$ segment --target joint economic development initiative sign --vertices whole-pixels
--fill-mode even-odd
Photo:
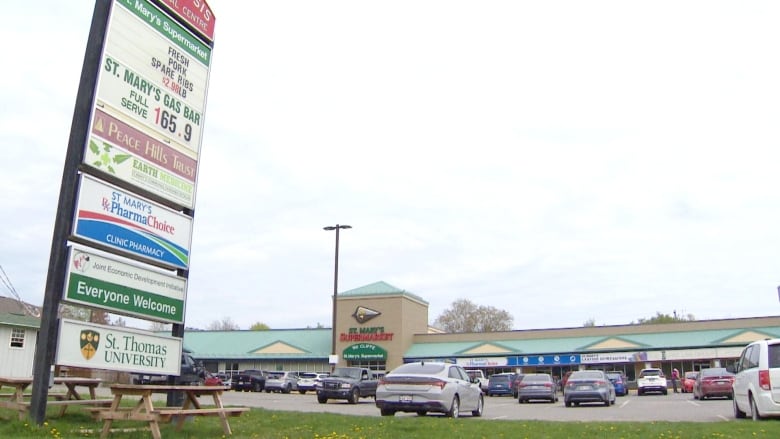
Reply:
[[[70,302],[95,307],[148,319],[172,323],[182,323],[184,319],[186,280],[179,277],[158,272],[122,262],[114,258],[105,257],[92,252],[73,248],[70,252],[67,281],[64,299]]]

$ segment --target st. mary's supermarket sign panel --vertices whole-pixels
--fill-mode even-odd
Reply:
[[[69,259],[67,282],[64,299],[69,302],[95,307],[113,312],[169,323],[184,323],[186,283],[185,279],[122,262],[112,257],[105,257],[94,252],[71,247]]]
[[[192,218],[156,203],[95,179],[87,175],[82,175],[80,185],[74,225],[74,235],[144,259],[158,264],[174,268],[187,268],[189,263],[192,228]]]

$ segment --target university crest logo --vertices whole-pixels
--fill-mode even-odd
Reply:
[[[82,330],[80,334],[80,350],[83,357],[87,360],[93,358],[96,353],[99,346],[100,337],[99,333],[93,330]]]

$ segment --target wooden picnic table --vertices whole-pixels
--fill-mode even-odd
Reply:
[[[105,439],[111,431],[112,421],[117,420],[134,420],[148,423],[154,439],[161,439],[161,433],[159,427],[159,422],[166,422],[175,418],[177,431],[181,429],[185,420],[186,416],[219,416],[225,435],[233,435],[227,417],[239,415],[243,412],[248,411],[249,407],[224,407],[222,400],[223,386],[156,385],[113,384],[109,387],[113,395],[113,400],[109,408],[96,410],[99,419],[104,421],[100,439]],[[184,395],[183,407],[166,407],[154,408],[152,398],[153,393],[168,393],[181,391]],[[140,397],[133,408],[121,408],[121,400],[127,396]],[[211,394],[215,407],[202,407],[197,397]]]
[[[96,389],[102,381],[100,379],[75,377],[54,377],[53,383],[59,385],[66,385],[67,391],[65,394],[49,395],[57,398],[53,401],[47,401],[47,405],[61,405],[60,416],[64,415],[68,405],[80,404],[97,406],[102,405],[107,405],[112,401],[107,399],[98,399],[96,395]],[[24,399],[29,396],[23,392],[33,383],[33,377],[0,377],[0,389],[4,386],[13,387],[15,392],[9,394],[9,398],[0,400],[0,407],[7,408],[18,411],[19,420],[23,420],[29,410],[30,402]],[[89,394],[89,399],[82,398],[82,394],[78,391],[78,387],[87,387]]]

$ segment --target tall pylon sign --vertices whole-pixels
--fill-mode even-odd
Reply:
[[[53,236],[40,329],[36,347],[30,417],[39,425],[44,422],[50,370],[54,364],[150,374],[179,375],[200,153],[202,147],[206,102],[214,38],[215,15],[205,0],[96,0],[70,133]],[[61,302],[155,322],[173,324],[171,336],[162,336],[153,332],[59,318],[58,312]]]

